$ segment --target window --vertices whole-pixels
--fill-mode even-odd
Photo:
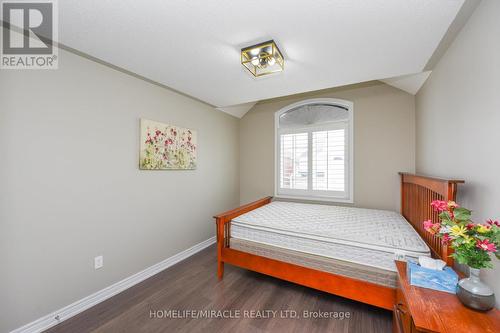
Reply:
[[[352,162],[353,150],[352,146],[353,126],[353,104],[347,101],[332,99],[313,99],[291,105],[277,112],[275,120],[276,132],[276,196],[281,197],[349,202],[353,202],[353,193],[352,189],[353,181]]]

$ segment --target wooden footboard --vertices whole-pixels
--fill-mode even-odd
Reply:
[[[272,197],[266,197],[256,201],[242,206],[237,208],[214,216],[216,220],[217,253],[218,259],[217,277],[222,280],[224,269],[223,250],[229,248],[230,230],[230,221],[234,218],[245,213],[265,205],[271,202]]]

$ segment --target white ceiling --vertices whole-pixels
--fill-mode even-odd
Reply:
[[[59,2],[60,43],[170,87],[220,108],[253,102],[264,99],[367,81],[421,72],[463,4],[463,0],[265,0],[189,0],[154,0],[148,1],[126,0],[65,0]],[[286,63],[284,72],[255,80],[239,63],[239,48],[274,38],[284,54]],[[240,108],[228,109],[238,115],[245,112]]]

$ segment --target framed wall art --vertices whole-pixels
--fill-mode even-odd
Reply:
[[[193,130],[150,120],[145,119],[141,119],[140,148],[140,169],[145,170],[189,170],[196,169],[197,163],[197,133]]]

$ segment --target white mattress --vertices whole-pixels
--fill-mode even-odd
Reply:
[[[430,256],[430,249],[409,223],[399,214],[391,211],[324,205],[283,202],[276,201],[234,218],[231,224],[231,237],[262,243],[291,250],[333,258],[389,270],[396,271],[394,259],[416,258],[420,256]]]

